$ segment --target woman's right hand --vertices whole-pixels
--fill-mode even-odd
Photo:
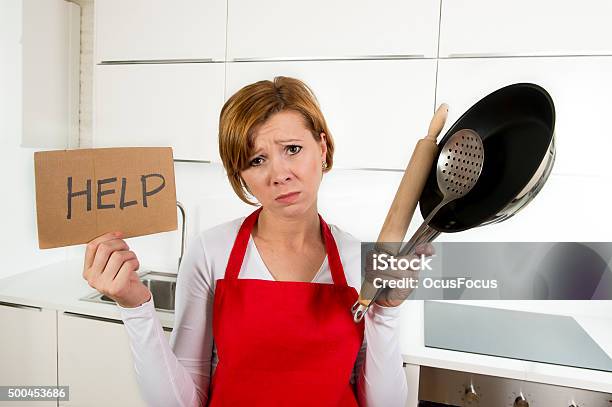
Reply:
[[[136,272],[139,268],[139,262],[136,255],[121,237],[121,232],[115,232],[102,235],[89,242],[87,246],[84,260],[83,277],[91,287],[114,300],[122,307],[131,308],[136,307],[148,301],[151,297],[151,292],[140,280]]]

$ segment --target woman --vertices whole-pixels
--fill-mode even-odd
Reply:
[[[271,81],[261,81],[242,88],[226,102],[221,112],[219,127],[219,151],[231,185],[240,199],[258,208],[248,216],[225,223],[200,233],[190,245],[181,264],[176,290],[175,319],[170,345],[166,341],[155,311],[151,292],[137,279],[138,259],[119,234],[106,234],[88,243],[83,274],[90,285],[117,301],[130,340],[138,382],[144,399],[151,405],[168,406],[224,405],[309,406],[404,406],[407,398],[407,388],[398,341],[398,301],[379,300],[371,308],[364,321],[356,325],[349,311],[356,299],[361,285],[360,242],[349,234],[325,222],[317,211],[317,194],[323,174],[332,168],[334,142],[314,96],[304,83],[292,78],[278,77]]]

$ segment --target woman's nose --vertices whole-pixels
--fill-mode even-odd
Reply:
[[[292,175],[290,167],[286,161],[282,159],[272,159],[270,167],[270,175],[271,179],[274,184],[278,184],[286,182],[292,179]]]

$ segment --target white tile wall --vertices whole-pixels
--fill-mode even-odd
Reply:
[[[603,241],[610,240],[609,223],[605,208],[611,197],[606,188],[612,180],[607,174],[595,176],[591,170],[588,175],[569,173],[554,174],[535,201],[513,218],[503,223],[475,229],[460,234],[440,236],[439,240],[489,241],[520,240]],[[36,249],[31,152],[18,148],[19,131],[16,111],[6,110],[9,104],[19,106],[15,101],[19,96],[18,72],[13,65],[3,63],[9,58],[17,58],[19,51],[14,38],[18,30],[18,0],[2,2],[1,27],[9,27],[12,40],[3,35],[0,41],[9,41],[1,50],[3,56],[0,60],[2,88],[0,122],[3,147],[0,152],[3,173],[19,174],[3,185],[17,197],[12,201],[3,200],[0,209],[6,214],[10,213],[19,215],[4,216],[3,220],[9,219],[10,236],[2,235],[1,248],[7,254],[0,270],[0,277],[7,273],[22,271],[35,265],[61,258],[66,254],[81,255],[83,246],[41,252]],[[338,225],[362,240],[376,239],[402,172],[335,170],[325,176],[319,195],[319,209],[327,221]],[[186,205],[188,217],[188,239],[203,229],[248,213],[253,209],[239,200],[233,193],[219,164],[211,164],[176,162],[177,198]],[[129,239],[129,245],[138,253],[142,264],[161,269],[175,270],[179,251],[179,230],[160,234]],[[82,86],[92,84],[92,71],[84,67],[82,80],[81,145],[85,147],[91,145],[91,127],[90,120],[91,94]],[[83,22],[82,42],[85,58],[91,58],[88,44],[92,44],[91,9],[89,0],[78,0],[84,8],[83,15],[90,23]],[[595,302],[580,308],[580,313],[599,315],[601,310]],[[590,120],[588,112],[581,110],[582,105],[578,99],[574,113]],[[407,237],[414,231],[422,219],[417,211]],[[542,312],[559,310],[558,304],[543,304]],[[574,77],[568,85],[580,89],[580,77]],[[593,91],[598,89],[592,78],[586,77]],[[578,308],[569,306],[563,309],[567,314]],[[596,56],[583,56],[581,60],[595,60]],[[514,69],[512,64],[504,67],[502,63],[498,69]],[[599,163],[590,162],[590,170],[596,169]],[[486,19],[486,14],[477,18]]]
[[[1,227],[0,236],[0,278],[26,271],[30,269],[64,259],[67,251],[65,248],[39,250],[37,242],[34,181],[34,172],[33,153],[39,149],[25,148],[21,147],[21,48],[20,44],[22,13],[22,2],[18,0],[5,0],[0,3],[0,170],[2,176],[2,192],[0,200]]]

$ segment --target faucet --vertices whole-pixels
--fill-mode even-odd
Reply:
[[[186,215],[184,206],[178,201],[176,201],[176,204],[179,209],[181,213],[182,221],[181,243],[181,247],[180,256],[178,260],[177,275],[178,277],[178,271],[179,271],[184,252],[186,243],[185,235],[185,231]]]

